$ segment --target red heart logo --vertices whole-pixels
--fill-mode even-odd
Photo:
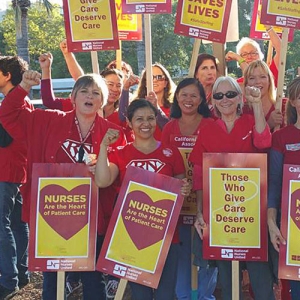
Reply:
[[[300,228],[300,193],[300,189],[299,189],[295,191],[294,191],[291,196],[291,205],[290,209],[291,213],[291,217],[294,222],[298,228],[299,230]]]
[[[147,194],[141,191],[132,191],[127,195],[122,211],[122,218],[127,231],[131,239],[139,251],[140,250],[146,248],[162,240],[165,234],[169,221],[171,212],[175,203],[173,200],[164,199],[154,202],[152,200]]]
[[[66,240],[68,240],[78,232],[86,225],[88,221],[89,209],[90,187],[87,183],[76,187],[70,191],[61,186],[53,184],[45,187],[40,191],[40,197],[39,210],[42,216],[49,226],[54,230],[62,237]]]

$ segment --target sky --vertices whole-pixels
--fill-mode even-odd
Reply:
[[[6,10],[11,2],[11,0],[0,0],[0,11],[2,10]],[[48,0],[53,4],[58,4],[62,5],[62,0]],[[36,2],[36,0],[31,0],[31,2]]]

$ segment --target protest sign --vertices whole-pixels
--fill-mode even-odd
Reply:
[[[95,185],[86,165],[80,164],[34,164],[32,176],[32,192],[31,196],[32,202],[30,221],[29,269],[33,271],[91,271],[95,269],[96,220],[97,218],[98,190]]]
[[[208,40],[220,43],[225,43],[226,39],[226,35],[232,1],[233,0],[223,1],[222,0],[216,1],[208,1],[205,3],[200,3],[197,1],[179,0],[178,2],[176,19],[174,31],[175,33],[195,38]]]
[[[297,1],[283,0],[279,1],[269,0],[262,1],[261,19],[261,23],[264,24],[277,26],[290,28],[295,29],[300,29],[300,11],[299,2]]]
[[[147,14],[166,13],[171,13],[172,11],[172,5],[171,0],[125,0],[123,1],[122,2],[122,7],[123,13],[128,14]]]
[[[87,51],[110,50],[119,49],[118,33],[115,2],[112,0],[104,0],[100,1],[94,0],[88,1],[72,0],[63,0],[63,4],[65,25],[68,50],[71,52],[83,52]]]
[[[204,258],[209,259],[226,260],[267,261],[267,222],[266,218],[267,200],[267,160],[266,154],[230,153],[204,153],[203,158],[203,212],[204,218],[208,225],[204,231],[203,246]]]
[[[151,172],[139,168],[128,166],[119,195],[105,238],[97,264],[97,270],[131,281],[154,288],[157,288],[162,271],[174,233],[183,201],[183,197],[179,195],[181,186],[181,181],[175,178]]]
[[[281,221],[280,230],[287,244],[281,244],[279,252],[279,278],[291,280],[300,280],[300,250],[299,245],[300,223],[300,166],[294,165],[284,165],[283,174],[282,196],[281,207]]]

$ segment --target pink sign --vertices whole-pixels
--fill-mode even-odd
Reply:
[[[300,250],[299,245],[300,223],[300,166],[294,165],[284,165],[283,174],[282,194],[281,209],[281,221],[280,230],[284,239],[286,240],[286,245],[280,244],[279,260],[279,278],[291,280],[300,280]]]

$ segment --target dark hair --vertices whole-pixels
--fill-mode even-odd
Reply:
[[[151,108],[156,116],[157,116],[157,110],[150,101],[147,100],[142,98],[138,98],[138,99],[133,100],[130,104],[127,109],[127,118],[131,123],[134,114],[137,109],[144,108]]]
[[[107,68],[103,70],[100,74],[101,76],[105,78],[106,76],[111,75],[117,75],[123,82],[124,76],[124,75],[120,70],[116,69],[113,69]]]
[[[167,86],[165,87],[163,101],[163,106],[166,108],[170,108],[172,103],[174,92],[176,86],[171,77],[169,73],[165,67],[159,63],[156,63],[152,65],[152,69],[154,67],[158,67],[163,73],[167,82]],[[139,83],[137,91],[137,98],[145,98],[147,95],[146,74],[146,70],[143,70],[141,77],[140,83]]]
[[[195,78],[196,76],[196,75],[200,66],[201,66],[204,61],[209,60],[213,61],[213,62],[215,65],[217,73],[219,70],[218,71],[217,59],[212,55],[205,53],[201,53],[203,54],[199,54],[197,59],[194,75]]]
[[[2,75],[7,76],[9,72],[11,76],[11,80],[12,85],[17,86],[22,80],[22,76],[25,71],[28,70],[28,63],[20,57],[18,56],[0,56],[0,71],[4,74]]]
[[[297,121],[297,112],[295,107],[291,105],[291,101],[293,101],[299,98],[300,96],[300,77],[296,77],[290,84],[288,87],[288,94],[289,100],[287,104],[286,110],[287,124],[295,124]]]
[[[208,106],[207,103],[205,94],[204,89],[201,83],[195,78],[184,78],[178,85],[175,92],[173,102],[171,109],[171,112],[170,117],[179,119],[182,115],[182,113],[178,103],[177,96],[181,89],[187,86],[192,85],[196,86],[199,92],[201,101],[199,106],[198,107],[198,113],[204,117],[210,117],[211,114]]]

